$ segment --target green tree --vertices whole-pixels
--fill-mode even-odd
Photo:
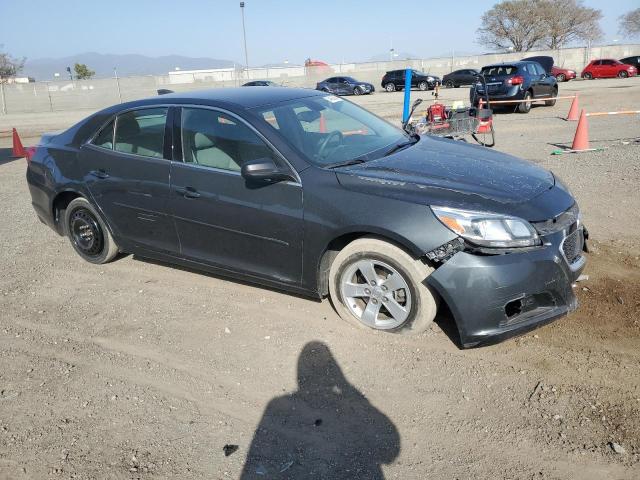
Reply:
[[[76,73],[76,78],[80,80],[93,78],[92,77],[95,75],[95,71],[89,69],[86,64],[81,64],[77,63],[74,65],[75,75]]]
[[[631,11],[619,17],[619,33],[624,35],[635,36],[640,36],[640,8],[636,9]]]
[[[6,82],[9,77],[14,77],[24,68],[25,58],[18,59],[13,57],[9,54],[3,51],[3,45],[0,45],[0,82]]]

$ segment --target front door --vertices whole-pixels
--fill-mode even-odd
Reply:
[[[83,167],[84,181],[96,203],[117,235],[124,241],[135,246],[166,252],[177,252],[177,232],[168,211],[170,164],[167,155],[170,140],[165,141],[165,126],[168,108],[157,107],[130,111],[119,115],[101,130],[93,140],[81,148],[79,165]]]
[[[286,167],[286,162],[245,122],[231,113],[218,110],[194,107],[184,107],[181,112],[180,131],[183,162],[174,162],[171,175],[172,211],[179,236],[182,255],[187,258],[233,271],[259,276],[286,283],[299,283],[302,273],[302,249],[303,229],[302,188],[298,182],[267,183],[256,185],[247,183],[239,172],[243,162],[268,157]]]

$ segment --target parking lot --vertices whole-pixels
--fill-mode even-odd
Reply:
[[[567,183],[579,201],[591,238],[585,280],[576,285],[580,306],[576,312],[548,326],[497,345],[471,350],[459,350],[451,320],[444,316],[424,335],[413,337],[367,332],[340,321],[330,304],[129,256],[99,267],[82,261],[68,243],[35,218],[24,177],[25,159],[9,159],[10,138],[0,141],[0,478],[326,478],[322,473],[337,465],[346,478],[371,478],[372,465],[380,465],[387,479],[467,478],[498,479],[635,479],[640,466],[640,116],[593,117],[588,120],[591,145],[603,151],[552,156],[551,151],[571,145],[577,123],[564,121],[571,101],[561,100],[553,107],[536,107],[527,115],[501,111],[496,116],[496,149],[528,159],[554,171]],[[560,95],[579,93],[580,106],[590,112],[639,109],[640,78],[573,82],[561,84]],[[0,130],[16,127],[28,146],[46,131],[64,129],[91,111],[0,115]],[[392,122],[400,123],[403,93],[380,92],[351,99]],[[287,428],[273,418],[285,409],[289,422],[308,426],[311,433],[298,444],[269,442],[269,431]],[[441,90],[441,101],[468,100],[467,88]],[[328,374],[339,378],[338,387],[321,390]],[[431,101],[431,92],[413,92],[412,97]]]

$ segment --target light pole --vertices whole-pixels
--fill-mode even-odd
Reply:
[[[241,15],[242,19],[243,37],[244,47],[245,61],[245,65],[247,72],[247,79],[249,76],[249,69],[248,54],[247,49],[246,34],[245,23],[244,12],[245,2],[240,2]]]

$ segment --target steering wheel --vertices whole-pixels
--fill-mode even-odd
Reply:
[[[343,141],[343,135],[339,130],[335,130],[330,132],[327,136],[322,142],[318,151],[318,157],[322,159],[326,158],[325,151],[333,138],[336,137],[338,142],[338,147]]]

